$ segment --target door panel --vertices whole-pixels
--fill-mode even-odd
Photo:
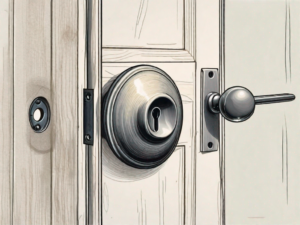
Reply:
[[[300,23],[299,19],[300,7],[300,1],[241,1],[225,0],[225,76],[226,88],[237,85],[246,87],[255,95],[262,95],[280,93],[292,93],[296,95],[296,100],[288,103],[257,106],[254,115],[247,121],[239,124],[226,122],[225,127],[226,137],[225,141],[226,191],[226,224],[300,224],[300,196],[299,192],[300,186],[299,160],[300,156],[298,132],[300,134],[299,99],[300,68],[298,63],[300,59]]]
[[[104,219],[103,224],[184,224],[184,187],[184,176],[185,168],[184,161],[185,150],[184,146],[176,149],[166,164],[158,169],[139,176],[134,176],[134,172],[130,173],[131,168],[127,168],[123,165],[119,166],[124,170],[124,174],[121,179],[116,178],[112,173],[108,175],[111,179],[104,177],[103,182],[103,192]],[[115,156],[112,156],[108,159],[117,161],[117,159],[111,159]],[[116,211],[120,212],[116,216]],[[102,151],[111,151],[109,149]],[[108,163],[104,162],[104,166]],[[104,148],[107,148],[106,144]]]
[[[105,25],[103,31],[103,47],[140,48],[156,48],[179,49],[183,49],[184,45],[184,38],[183,40],[184,30],[183,24],[184,18],[184,0],[127,0],[123,1],[117,0],[104,0],[103,22]]]
[[[184,114],[183,126],[178,146],[170,158],[162,165],[153,169],[138,169],[128,166],[118,159],[114,155],[104,139],[102,139],[102,161],[103,175],[102,179],[103,217],[103,224],[109,225],[122,224],[192,224],[194,216],[193,214],[195,177],[195,152],[194,148],[195,136],[194,118],[195,102],[195,63],[151,63],[149,64],[160,68],[170,75],[178,87],[182,97]],[[104,86],[102,90],[107,90],[109,84],[113,78],[128,68],[138,64],[126,63],[103,63],[103,75],[102,82]]]

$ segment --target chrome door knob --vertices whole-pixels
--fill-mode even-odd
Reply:
[[[103,112],[102,117],[103,131],[103,135],[114,154],[125,163],[135,168],[146,169],[157,167],[166,161],[174,151],[178,143],[183,123],[183,106],[180,93],[175,83],[167,73],[156,67],[148,65],[141,65],[129,68],[118,75],[109,88],[103,99]]]
[[[259,96],[255,96],[247,89],[243,87],[235,86],[237,87],[232,87],[228,89],[221,95],[218,93],[208,93],[207,98],[208,107],[212,113],[221,113],[222,116],[229,121],[234,122],[242,122],[250,118],[254,112],[255,109],[255,105],[260,104],[264,104],[277,103],[291,101],[295,99],[295,95],[291,94],[279,94]]]

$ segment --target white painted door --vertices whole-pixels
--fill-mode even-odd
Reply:
[[[133,2],[103,1],[103,86],[112,76],[117,75],[130,66],[141,64],[154,65],[164,70],[174,79],[180,90],[185,103],[185,118],[184,127],[193,127],[195,133],[182,133],[178,148],[161,169],[143,172],[129,168],[117,160],[109,163],[105,155],[110,152],[103,141],[102,213],[103,224],[233,224],[299,224],[299,161],[297,130],[299,126],[298,111],[298,66],[297,61],[299,57],[299,1],[248,1],[228,0],[218,1],[201,1],[193,1],[139,1]],[[296,95],[296,101],[287,103],[257,106],[254,115],[248,120],[242,123],[230,123],[221,118],[220,151],[204,154],[200,154],[200,105],[197,101],[201,91],[199,84],[200,68],[220,68],[221,92],[230,87],[239,85],[247,88],[257,95],[292,93]],[[186,192],[180,192],[180,186],[173,185],[181,177],[186,177],[180,182]],[[194,71],[193,79],[189,79],[189,68]],[[184,204],[180,206],[182,196],[184,196]],[[191,88],[183,88],[183,83]],[[173,197],[167,199],[167,193]],[[196,111],[190,111],[194,106]],[[179,216],[184,211],[184,217]]]
[[[288,103],[261,105],[257,106],[254,115],[247,121],[240,124],[225,122],[225,150],[224,154],[225,166],[225,220],[227,225],[256,224],[276,224],[280,225],[295,224],[300,224],[300,153],[299,149],[300,119],[299,114],[300,107],[299,100],[300,68],[299,64],[300,56],[300,1],[285,0],[271,1],[250,1],[224,0],[223,41],[223,74],[226,88],[237,85],[247,87],[255,95],[261,95],[281,93],[292,93],[296,95],[296,100]]]
[[[114,78],[130,67],[145,64],[157,67],[166,72],[174,81],[180,92],[183,103],[183,126],[179,142],[174,152],[168,160],[162,165],[153,169],[137,169],[127,165],[114,155],[105,138],[102,138],[102,187],[98,187],[102,190],[102,224],[109,225],[125,225],[146,224],[150,225],[167,224],[171,225],[180,224],[217,224],[221,223],[219,159],[219,152],[214,152],[207,154],[200,153],[200,68],[219,68],[219,1],[204,1],[186,0],[130,0],[103,0],[103,17],[102,82],[103,92],[107,91]]]

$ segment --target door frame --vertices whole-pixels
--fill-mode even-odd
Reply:
[[[79,40],[78,45],[79,59],[78,63],[79,71],[83,74],[83,86],[79,90],[79,99],[83,100],[83,88],[94,89],[94,142],[93,146],[86,145],[78,151],[79,156],[78,169],[79,178],[77,183],[80,188],[78,205],[78,218],[79,224],[95,224],[93,225],[102,224],[102,178],[101,125],[101,105],[102,81],[101,77],[102,59],[102,0],[78,0],[79,6],[79,24]],[[80,128],[79,140],[83,146],[83,129]],[[81,126],[83,128],[83,101],[80,110],[82,120],[80,120]]]

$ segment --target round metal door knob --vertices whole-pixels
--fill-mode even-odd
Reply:
[[[183,117],[183,109],[181,97],[178,88],[170,76],[160,69],[152,66],[144,65],[132,67],[123,72],[117,77],[104,97],[103,102],[103,124],[104,136],[114,154],[125,163],[131,166],[144,169],[157,167],[167,160],[173,152],[177,145],[181,133]]]
[[[232,122],[241,122],[246,120],[250,118],[254,112],[255,108],[255,102],[253,94],[247,89],[242,87],[234,87],[226,90],[221,96],[217,93],[213,93],[209,96],[208,103],[211,109],[215,113],[220,112],[224,118]]]
[[[233,122],[242,122],[250,118],[253,114],[255,110],[255,105],[260,104],[264,104],[277,103],[282,102],[291,101],[295,99],[295,95],[291,94],[282,94],[259,96],[255,96],[247,89],[243,87],[235,86],[237,87],[232,87],[228,89],[221,95],[221,97],[219,93],[210,93],[207,98],[208,107],[212,113],[220,113],[227,120]]]

